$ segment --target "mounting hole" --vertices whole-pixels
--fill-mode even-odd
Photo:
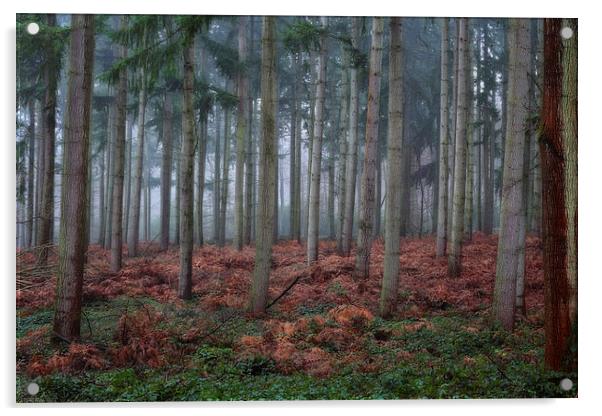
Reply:
[[[31,383],[29,383],[27,387],[27,393],[32,396],[33,396],[37,395],[40,389],[39,385],[37,383],[33,382]]]
[[[573,388],[573,384],[572,380],[568,378],[565,378],[560,381],[560,386],[561,390],[565,391],[569,391]]]
[[[39,32],[40,28],[38,24],[34,22],[32,22],[28,24],[26,29],[29,34],[31,35],[35,35]]]
[[[569,27],[563,27],[560,32],[561,37],[566,40],[572,38],[573,34],[573,30]]]

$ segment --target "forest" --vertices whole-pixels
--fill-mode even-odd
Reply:
[[[16,402],[179,401],[577,397],[577,19],[527,18],[16,14]]]

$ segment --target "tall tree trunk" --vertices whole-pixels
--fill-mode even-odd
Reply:
[[[54,326],[54,333],[59,337],[70,341],[79,338],[80,329],[82,293],[85,253],[87,248],[85,244],[85,232],[87,212],[87,186],[93,65],[94,55],[94,15],[72,15],[69,72],[66,111],[65,145],[63,171],[61,221],[59,241],[59,258],[57,274]]]
[[[115,149],[114,160],[113,208],[112,209],[112,234],[110,267],[112,272],[118,272],[122,266],[123,238],[122,233],[123,211],[124,175],[125,163],[125,147],[126,125],[127,103],[127,70],[124,68],[119,71],[119,78],[117,86],[116,103]],[[123,15],[120,22],[121,29],[127,29],[127,16]],[[127,49],[122,45],[120,53],[123,60],[127,57]]]
[[[44,166],[45,162],[44,153],[44,121],[43,106],[42,102],[38,100],[36,103],[36,111],[38,121],[36,139],[36,154],[35,158],[36,162],[36,170],[34,212],[33,231],[34,235],[32,239],[35,246],[40,246],[40,236],[39,234],[42,196],[44,173]]]
[[[51,236],[54,223],[54,184],[55,150],[56,106],[57,82],[57,76],[59,73],[59,66],[58,57],[52,55],[51,50],[46,57],[46,61],[44,65],[43,76],[45,86],[43,112],[44,121],[43,122],[43,150],[44,156],[43,177],[39,218],[38,243],[37,245],[41,247],[37,261],[39,265],[46,265],[48,256],[49,249],[48,245],[52,244]],[[56,26],[56,15],[52,14],[48,14],[46,24],[50,27]]]
[[[543,123],[542,134],[539,142],[542,171],[542,203],[544,207],[542,222],[545,313],[545,364],[547,368],[559,371],[569,371],[577,368],[577,173],[576,151],[577,147],[577,20],[544,19],[544,66],[543,101],[541,118]],[[562,39],[560,35],[563,25],[573,30],[570,39]]]
[[[452,66],[453,79],[452,86],[451,109],[450,116],[451,120],[450,139],[450,143],[448,146],[449,153],[448,204],[448,219],[447,236],[448,246],[451,241],[454,201],[455,168],[456,152],[457,121],[458,105],[458,89],[459,67],[459,40],[460,18],[455,18],[456,33],[454,39],[453,68]],[[446,251],[450,251],[448,247]]]
[[[448,67],[449,45],[449,22],[447,18],[443,18],[441,32],[441,63],[440,106],[440,122],[439,179],[439,195],[437,225],[436,254],[438,258],[446,255],[448,217],[447,213],[448,209],[448,165],[449,157],[448,153],[449,137],[448,131],[449,111],[448,104],[449,80]]]
[[[321,24],[323,31],[320,37],[320,49],[316,83],[316,92],[314,116],[314,121],[311,160],[311,183],[309,193],[308,238],[307,236],[307,261],[309,265],[318,259],[319,241],[319,219],[320,183],[322,151],[322,139],[324,123],[324,103],[325,99],[327,47],[326,43],[327,39],[326,34],[327,18],[323,17],[321,20]]]
[[[228,199],[229,179],[230,151],[231,147],[230,138],[231,132],[230,113],[230,109],[224,109],[224,142],[222,168],[222,177],[220,195],[219,231],[218,246],[222,248],[225,244],[226,228],[226,219]],[[229,90],[227,82],[225,89]]]
[[[509,331],[513,329],[516,309],[517,295],[522,299],[522,291],[524,284],[525,228],[526,216],[524,198],[525,172],[524,167],[525,138],[528,133],[528,123],[526,110],[529,102],[528,91],[528,66],[530,50],[529,39],[529,23],[527,19],[510,19],[508,34],[509,47],[507,95],[508,103],[508,110],[505,145],[502,203],[500,217],[500,227],[496,268],[496,278],[493,303],[493,320]]]
[[[346,196],[347,187],[345,182],[351,178],[347,178],[347,162],[349,149],[347,133],[349,127],[348,123],[350,96],[349,67],[350,61],[350,52],[343,50],[341,74],[341,95],[340,118],[338,135],[339,145],[339,158],[338,181],[337,185],[338,197],[337,216],[338,214],[337,235],[337,250],[340,255],[344,255],[343,244],[343,236]]]
[[[174,153],[176,155],[175,160],[176,165],[175,168],[175,174],[176,182],[174,192],[175,190],[175,205],[174,209],[175,213],[174,224],[174,237],[173,241],[176,246],[180,246],[180,221],[181,217],[180,213],[181,207],[181,162],[182,164],[181,158],[182,140],[175,142],[177,146]]]
[[[234,245],[237,250],[242,250],[244,242],[243,235],[243,228],[244,216],[243,201],[245,154],[245,140],[247,133],[248,79],[245,71],[240,71],[237,78],[239,100],[238,107],[236,133],[236,157],[235,180],[235,226]],[[244,16],[239,16],[238,53],[239,61],[246,62],[248,53],[247,43],[248,31],[247,27],[248,23],[248,17]]]
[[[264,313],[267,305],[269,275],[271,266],[274,213],[273,209],[275,196],[274,190],[275,176],[275,161],[277,157],[276,131],[277,93],[277,76],[275,39],[276,35],[276,18],[272,16],[263,16],[262,47],[261,92],[262,112],[262,132],[260,144],[259,178],[255,266],[250,295],[250,311],[256,313]]]
[[[467,103],[466,79],[468,70],[468,56],[467,52],[469,31],[468,30],[468,18],[461,18],[459,22],[458,41],[458,70],[457,89],[455,151],[453,206],[451,228],[451,234],[448,258],[448,276],[457,277],[461,274],[461,257],[464,226],[465,183],[466,171],[466,157]]]
[[[294,68],[294,78],[291,86],[292,94],[290,106],[291,111],[290,120],[289,168],[289,180],[290,184],[289,191],[289,236],[290,240],[296,239],[296,194],[298,190],[295,177],[297,168],[296,162],[297,158],[296,154],[297,150],[296,140],[298,139],[297,134],[297,120],[298,116],[297,91],[297,86],[299,82],[297,63],[297,54],[293,54],[292,61]]]
[[[369,265],[372,242],[372,232],[374,221],[375,181],[376,169],[376,156],[378,140],[380,97],[383,45],[383,34],[384,18],[374,17],[372,21],[372,37],[370,54],[366,132],[364,163],[361,181],[359,223],[355,267],[355,276],[367,279],[369,272]]]
[[[106,233],[106,212],[105,205],[106,207],[105,194],[106,187],[105,182],[105,170],[107,147],[107,143],[106,138],[101,155],[100,153],[99,168],[99,222],[98,245],[104,248],[105,241],[104,241]]]
[[[192,295],[192,258],[194,221],[193,221],[194,187],[194,159],[195,147],[193,101],[194,77],[194,39],[188,39],[184,47],[184,72],[182,126],[183,130],[183,139],[181,149],[180,184],[181,188],[180,195],[180,265],[178,295],[181,299],[190,299]]]
[[[248,113],[247,144],[245,160],[246,161],[245,190],[245,204],[246,208],[245,213],[245,217],[243,237],[244,244],[249,245],[251,244],[253,224],[254,224],[255,188],[255,142],[253,132],[253,109],[254,99],[249,95]]]
[[[128,131],[127,135],[126,148],[127,158],[126,173],[125,177],[126,181],[126,189],[124,211],[124,224],[123,229],[124,241],[128,242],[129,223],[130,213],[131,191],[131,187],[132,179],[131,175],[132,167],[132,158],[133,136],[133,120],[126,117],[127,131]]]
[[[35,100],[32,99],[28,105],[29,115],[28,138],[28,154],[27,177],[27,196],[26,219],[25,217],[26,226],[24,246],[28,248],[32,246],[33,242],[34,204],[35,198],[34,178],[35,180],[35,146],[36,138],[35,125],[36,121]]]
[[[170,228],[170,217],[171,199],[172,177],[173,153],[173,115],[172,92],[166,92],[164,97],[163,118],[163,148],[161,174],[161,194],[160,198],[161,204],[161,231],[160,250],[167,250],[169,246]]]
[[[115,113],[115,108],[112,103],[109,108],[108,127],[108,156],[106,184],[106,194],[105,198],[106,202],[106,213],[105,217],[106,225],[106,233],[104,239],[104,243],[103,247],[106,249],[111,249],[112,223],[113,184],[114,172],[114,135],[115,125],[114,121]]]
[[[401,181],[402,159],[403,129],[403,119],[402,115],[403,103],[402,43],[401,39],[402,25],[401,18],[391,18],[390,25],[389,81],[387,149],[388,160],[385,217],[385,248],[383,280],[380,299],[380,316],[389,317],[396,309],[399,280],[400,235],[401,215]]]
[[[467,108],[468,112],[467,119],[467,124],[466,143],[467,147],[466,158],[466,172],[464,226],[464,238],[468,241],[472,239],[473,224],[472,220],[473,216],[473,203],[474,161],[475,157],[474,146],[474,124],[476,108],[474,97],[474,80],[473,82],[474,55],[472,51],[472,43],[469,43],[467,52],[468,56],[467,64],[469,65],[466,78],[467,92]]]
[[[144,69],[141,69],[140,74],[142,87],[140,88],[138,100],[138,106],[137,147],[136,151],[133,181],[133,189],[132,196],[130,229],[128,237],[128,253],[130,257],[136,257],[138,254],[138,249],[140,225],[140,212],[143,169],[144,144],[145,136],[144,132],[145,124],[146,94],[146,77]]]
[[[220,196],[221,186],[221,145],[220,140],[221,120],[219,116],[220,114],[218,106],[216,106],[214,110],[215,137],[214,146],[214,162],[213,185],[213,232],[214,244],[219,245],[220,225],[220,204],[221,200]]]
[[[329,155],[327,170],[328,168],[328,178],[327,201],[327,208],[328,216],[329,232],[328,236],[330,240],[335,240],[335,171],[334,160],[335,156],[332,150]]]
[[[342,253],[347,256],[350,254],[353,230],[354,210],[355,205],[358,149],[358,129],[359,95],[358,70],[357,64],[354,61],[350,66],[349,85],[350,83],[349,104],[349,138],[346,165],[347,180],[345,184],[346,189],[345,192],[344,214],[342,234]],[[351,44],[354,49],[358,48],[359,44],[359,18],[351,17]]]

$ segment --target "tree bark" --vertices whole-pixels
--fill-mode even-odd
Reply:
[[[130,229],[128,237],[128,253],[130,257],[136,257],[138,254],[138,249],[140,226],[140,217],[141,195],[142,186],[144,146],[145,136],[144,132],[145,126],[146,92],[146,76],[143,68],[140,72],[141,87],[139,91],[138,104],[137,148],[136,150],[133,183],[133,188],[132,197]]]
[[[327,40],[325,32],[327,24],[327,20],[325,17],[320,19],[323,31],[320,37],[320,49],[316,83],[316,92],[313,129],[313,134],[311,158],[311,183],[309,191],[309,204],[308,225],[307,248],[307,261],[309,265],[318,259],[319,242],[319,214],[321,165],[322,153],[322,145],[324,106],[325,97],[327,48],[326,42]]]
[[[345,193],[344,214],[342,234],[342,252],[346,257],[350,254],[353,229],[357,168],[358,140],[359,85],[358,80],[358,67],[356,62],[352,62],[350,66],[349,85],[350,83],[349,104],[349,138],[346,165],[347,180],[345,186],[346,188]],[[359,45],[359,18],[352,16],[351,27],[351,40],[352,48],[357,49]]]
[[[241,70],[238,75],[238,81],[237,79],[239,101],[238,106],[236,136],[236,157],[235,180],[235,226],[234,245],[237,250],[242,250],[244,242],[243,235],[243,228],[244,216],[243,201],[245,154],[245,139],[247,135],[248,89],[248,82],[246,70]],[[247,46],[248,28],[247,30],[248,17],[240,15],[239,20],[238,49],[238,53],[239,61],[243,63],[247,61],[248,50]]]
[[[372,242],[372,234],[374,222],[375,181],[376,169],[376,155],[378,140],[380,96],[383,44],[383,31],[384,19],[375,16],[372,21],[372,40],[370,54],[366,132],[364,163],[361,181],[359,222],[355,266],[355,277],[367,278],[369,273],[369,265]]]
[[[509,47],[507,95],[508,109],[505,145],[504,170],[504,177],[500,218],[500,227],[496,268],[496,277],[493,304],[493,321],[510,332],[514,326],[517,296],[522,304],[522,291],[524,287],[525,227],[526,215],[524,200],[524,186],[526,181],[524,167],[525,138],[528,133],[528,123],[526,111],[529,103],[528,91],[528,66],[530,50],[529,37],[529,23],[527,19],[511,19],[509,23],[508,37]]]
[[[274,187],[275,179],[276,140],[277,136],[276,127],[277,95],[278,85],[277,81],[275,40],[276,34],[276,17],[266,15],[263,19],[262,40],[261,100],[262,104],[262,132],[260,145],[259,177],[256,248],[255,264],[250,296],[250,311],[256,313],[264,313],[267,305],[269,275],[271,266],[274,213],[273,209],[275,196]]]
[[[390,23],[389,79],[387,154],[388,160],[385,217],[385,248],[383,280],[380,299],[380,316],[387,317],[394,313],[396,308],[399,280],[400,233],[401,217],[401,177],[402,163],[403,121],[402,112],[403,108],[402,47],[401,35],[402,23],[401,18],[392,17]]]
[[[118,272],[122,266],[123,238],[122,233],[123,211],[124,175],[125,163],[125,147],[126,125],[127,99],[127,72],[124,67],[120,71],[117,87],[116,106],[115,147],[115,152],[112,218],[112,227],[111,258],[110,263],[111,271]],[[127,29],[127,16],[123,15],[120,22],[121,29]],[[125,46],[120,47],[122,60],[127,57],[127,50]]]
[[[57,76],[59,72],[59,64],[58,57],[52,55],[52,49],[48,52],[44,66],[43,77],[45,86],[43,112],[43,152],[44,156],[43,175],[39,216],[38,242],[37,245],[41,247],[38,257],[38,265],[43,266],[47,264],[49,249],[48,245],[52,243],[52,228],[54,224],[54,185],[55,151],[56,105],[57,83]],[[50,27],[56,26],[56,15],[52,14],[48,14],[46,24]]]
[[[449,81],[448,66],[449,44],[449,22],[447,18],[443,18],[441,32],[441,61],[440,126],[439,175],[439,195],[437,223],[436,256],[441,257],[445,256],[447,243],[448,197],[448,164],[449,158],[448,151],[449,139],[448,128],[449,112],[448,103]]]
[[[194,223],[193,219],[194,189],[194,162],[195,146],[193,100],[194,76],[194,39],[187,39],[184,48],[183,55],[184,72],[182,125],[183,131],[183,139],[181,148],[180,185],[180,265],[178,295],[180,299],[190,299],[192,295],[192,256]]]
[[[65,145],[63,172],[61,222],[59,242],[59,258],[57,274],[54,326],[54,333],[63,339],[72,340],[79,338],[80,329],[82,293],[85,253],[87,248],[85,244],[85,232],[87,212],[87,191],[88,157],[90,134],[90,123],[94,50],[94,15],[73,15],[72,20],[70,48],[69,52],[70,60],[66,110]]]
[[[172,93],[167,91],[164,98],[163,117],[163,133],[162,137],[163,143],[163,148],[161,172],[161,194],[160,198],[161,204],[161,231],[160,250],[167,250],[169,246],[170,234],[170,221],[171,199],[172,177],[173,151],[173,114]]]
[[[468,69],[467,55],[468,39],[468,19],[463,17],[459,20],[458,43],[458,68],[456,118],[454,181],[453,204],[450,243],[448,257],[448,276],[457,278],[461,272],[461,257],[464,226],[465,183],[466,171],[466,157],[467,101],[466,80]]]

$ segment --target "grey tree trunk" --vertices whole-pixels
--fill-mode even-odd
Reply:
[[[244,233],[243,238],[244,244],[249,245],[251,244],[253,224],[254,224],[255,190],[255,160],[256,156],[255,147],[255,142],[253,132],[253,107],[254,99],[249,95],[249,101],[247,117],[248,119],[247,144],[245,160],[246,161],[245,190],[245,204],[246,208],[245,213]]]
[[[340,255],[344,255],[343,244],[343,235],[345,212],[346,195],[347,167],[348,154],[349,150],[347,133],[349,125],[348,124],[350,93],[349,72],[350,55],[348,51],[343,51],[341,74],[341,95],[340,118],[338,135],[339,145],[339,160],[337,188],[338,194],[338,200],[337,213],[338,217],[337,226],[337,250]]]
[[[388,160],[385,217],[385,245],[384,270],[380,301],[380,316],[389,317],[396,309],[399,280],[400,232],[401,218],[401,176],[402,164],[403,120],[402,114],[403,106],[402,39],[401,41],[402,23],[401,18],[392,17],[390,23],[389,77],[387,153]]]
[[[28,248],[32,246],[33,240],[34,206],[35,196],[34,178],[35,180],[35,146],[36,138],[35,125],[36,121],[35,100],[31,100],[28,105],[29,115],[28,138],[27,192],[26,220],[26,226],[24,246]]]
[[[71,341],[79,338],[80,328],[83,278],[86,247],[85,243],[87,208],[87,184],[90,130],[93,63],[94,57],[94,15],[73,15],[70,38],[69,59],[70,66],[67,92],[64,160],[63,167],[61,218],[59,241],[59,258],[57,275],[55,309],[53,330],[58,337]]]
[[[324,106],[325,96],[327,48],[326,42],[327,40],[325,30],[327,26],[327,18],[321,17],[321,24],[323,31],[320,37],[320,51],[318,60],[318,64],[316,84],[316,94],[314,116],[314,121],[311,160],[311,183],[309,191],[308,235],[307,240],[307,262],[310,264],[317,260],[319,245],[319,219],[320,183],[322,151],[322,145]]]
[[[296,164],[297,158],[296,154],[297,150],[296,140],[298,139],[297,134],[298,103],[297,102],[297,86],[299,82],[297,63],[297,54],[295,53],[292,58],[292,63],[295,68],[294,71],[294,78],[291,86],[292,94],[290,108],[291,108],[290,123],[289,166],[289,180],[290,184],[289,195],[289,238],[292,240],[296,239],[297,211],[296,205],[298,188],[297,186],[296,177],[297,166]]]
[[[439,163],[439,175],[438,179],[439,183],[436,248],[436,253],[437,257],[442,257],[446,255],[448,218],[448,173],[449,149],[448,151],[449,139],[448,125],[449,117],[448,99],[449,85],[448,61],[449,51],[449,20],[443,17],[441,31],[441,63],[440,124]]]
[[[114,167],[114,156],[115,120],[115,107],[113,103],[109,107],[108,128],[108,133],[107,137],[108,141],[108,159],[107,168],[106,189],[106,193],[105,197],[106,201],[106,212],[105,216],[106,222],[106,233],[104,239],[104,249],[111,249],[112,223],[112,210]]]
[[[213,234],[214,244],[219,244],[220,226],[220,204],[221,200],[220,196],[221,186],[221,147],[220,138],[221,122],[219,108],[217,105],[214,110],[215,137],[214,144],[214,162],[213,185]]]
[[[182,125],[183,131],[183,139],[181,148],[180,169],[180,247],[180,266],[178,290],[178,296],[182,299],[190,299],[192,295],[192,259],[194,223],[193,219],[194,189],[194,162],[195,146],[193,100],[194,78],[194,39],[188,39],[184,47],[183,55],[184,72]]]
[[[183,143],[183,140],[179,140],[181,141],[176,142],[175,157],[175,176],[176,180],[175,189],[175,207],[174,230],[174,237],[173,241],[176,246],[180,246],[180,220],[181,198],[181,151]]]
[[[275,160],[277,156],[276,136],[277,89],[278,85],[277,81],[276,52],[275,44],[276,38],[276,17],[266,15],[263,19],[262,40],[261,100],[262,104],[262,133],[260,143],[259,182],[258,196],[256,250],[254,271],[251,289],[249,310],[254,313],[264,313],[267,305],[269,276],[271,265],[274,214],[273,210],[275,195],[274,191],[275,175]]]
[[[463,17],[459,20],[458,43],[458,58],[457,102],[456,121],[455,149],[454,184],[451,235],[448,257],[448,276],[457,278],[461,272],[461,261],[462,243],[464,228],[465,183],[466,173],[466,146],[467,112],[468,114],[466,79],[468,75],[468,19]]]
[[[243,235],[243,228],[244,216],[243,201],[245,154],[245,138],[247,137],[248,87],[248,81],[246,72],[242,71],[238,75],[238,81],[237,79],[239,101],[238,106],[236,136],[236,157],[235,180],[235,226],[234,245],[237,250],[242,250],[244,242]],[[239,20],[238,49],[239,61],[246,62],[248,53],[247,41],[248,33],[248,17],[240,15]]]
[[[355,276],[363,278],[368,277],[374,218],[375,185],[376,167],[376,155],[378,140],[380,92],[383,46],[383,34],[384,18],[374,17],[372,21],[372,37],[370,55],[368,89],[366,133],[364,163],[360,191],[360,208],[355,267]]]
[[[347,180],[345,184],[346,189],[345,192],[344,214],[342,234],[342,253],[348,257],[350,253],[353,230],[354,210],[355,205],[358,149],[358,124],[359,102],[358,66],[353,62],[350,67],[350,71],[349,120],[349,135],[348,150],[346,164]],[[351,27],[351,41],[353,49],[359,47],[359,18],[352,16]]]
[[[118,272],[122,266],[123,240],[122,232],[123,212],[124,175],[125,165],[125,147],[126,125],[127,99],[127,70],[124,68],[120,70],[116,98],[116,111],[114,173],[112,218],[112,226],[111,259],[110,261],[111,271]],[[127,29],[127,16],[123,15],[120,22],[121,29]],[[122,60],[127,57],[127,49],[123,45],[120,52]]]
[[[172,177],[173,151],[173,115],[172,92],[166,92],[164,97],[163,118],[163,133],[162,137],[163,143],[163,148],[161,172],[161,193],[160,197],[161,207],[161,231],[160,250],[167,250],[169,246],[170,228],[170,217],[171,199]]]
[[[507,109],[508,113],[506,130],[503,185],[495,285],[493,304],[493,320],[507,330],[513,330],[518,294],[521,305],[524,286],[525,227],[526,215],[524,200],[524,189],[525,179],[524,164],[525,138],[527,131],[528,86],[528,68],[530,49],[529,19],[511,19],[509,23],[508,36],[509,47],[507,96],[508,102]]]
[[[124,205],[124,224],[123,229],[124,241],[128,241],[129,224],[130,212],[131,190],[131,184],[132,180],[131,176],[132,166],[132,158],[133,136],[132,125],[133,127],[133,120],[128,120],[126,116],[127,131],[128,131],[126,144],[126,148],[127,160],[125,177],[126,183],[125,187],[126,191]]]
[[[230,154],[231,145],[230,140],[231,131],[230,114],[230,109],[224,109],[225,114],[224,117],[224,142],[222,168],[222,177],[220,195],[219,229],[218,247],[222,247],[225,245],[226,227],[226,219],[228,199]],[[227,82],[225,89],[229,90]]]
[[[138,104],[137,148],[136,150],[133,180],[133,185],[131,211],[130,230],[128,234],[128,253],[130,257],[136,257],[138,254],[138,249],[140,226],[140,212],[143,168],[144,144],[145,136],[144,132],[145,124],[146,94],[146,77],[145,72],[142,68],[140,75],[142,86],[139,91]]]
[[[43,124],[43,152],[44,156],[43,175],[39,215],[38,244],[40,250],[37,261],[38,265],[46,265],[49,251],[49,246],[52,242],[51,238],[54,221],[54,185],[55,151],[56,105],[57,83],[57,76],[59,72],[59,67],[57,58],[50,53],[46,60],[43,72],[44,86],[45,86],[44,97],[43,115],[44,119]],[[56,26],[56,15],[52,14],[48,14],[46,24],[50,27]]]

